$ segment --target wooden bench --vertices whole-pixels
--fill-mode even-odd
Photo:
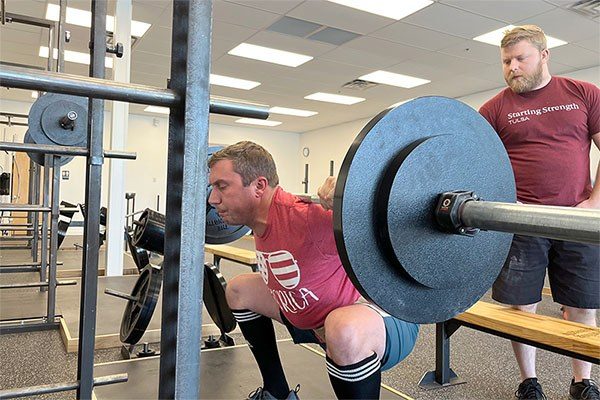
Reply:
[[[419,386],[428,389],[464,383],[450,368],[449,359],[449,338],[461,325],[494,335],[593,363],[600,364],[600,328],[537,314],[527,313],[504,306],[480,301],[463,313],[448,321],[436,324],[436,370],[427,372],[420,381]]]
[[[224,259],[245,265],[250,266],[253,272],[258,272],[258,267],[256,258],[256,254],[254,251],[227,245],[207,245],[205,247],[205,252],[213,254],[213,261],[214,265],[220,268],[220,260]]]

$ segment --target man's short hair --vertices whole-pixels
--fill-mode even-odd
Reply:
[[[513,28],[505,32],[504,36],[501,42],[501,48],[505,48],[513,45],[523,40],[527,40],[529,42],[541,52],[547,48],[547,42],[545,34],[541,28],[535,25],[521,25]]]
[[[276,187],[279,183],[279,179],[277,173],[275,164],[271,154],[261,146],[251,141],[242,141],[226,147],[214,153],[208,161],[209,169],[219,161],[224,160],[232,160],[234,171],[240,175],[244,186],[248,186],[253,181],[263,175],[268,181],[269,187]]]

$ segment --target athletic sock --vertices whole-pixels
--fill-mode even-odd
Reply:
[[[381,379],[381,364],[374,352],[372,355],[354,364],[343,366],[339,366],[328,357],[326,357],[326,364],[331,384],[338,399],[379,399]]]
[[[285,399],[290,391],[280,359],[277,346],[273,324],[271,319],[267,317],[249,310],[246,309],[242,310],[231,310],[244,336],[248,343],[257,363],[263,379],[263,388],[276,398],[281,399]]]

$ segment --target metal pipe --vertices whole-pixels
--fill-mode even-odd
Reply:
[[[42,264],[39,262],[24,262],[22,263],[0,264],[0,271],[4,268],[19,267],[27,267],[31,266],[34,267],[38,267]],[[57,265],[63,265],[63,262],[57,262]]]
[[[45,154],[49,153],[57,155],[63,155],[86,156],[89,154],[89,150],[84,147],[66,146],[39,144],[20,143],[8,142],[0,142],[0,150],[26,152],[41,153]],[[138,153],[121,151],[105,150],[104,153],[104,157],[109,158],[113,158],[135,160]]]
[[[100,99],[123,101],[127,102],[168,107],[175,107],[181,104],[181,97],[172,90],[142,85],[68,74],[40,71],[36,71],[26,68],[7,66],[0,69],[0,86],[24,89],[45,91],[82,96],[93,96]],[[268,107],[262,106],[216,100],[210,103],[210,113],[249,117],[247,118],[265,119],[269,116]]]
[[[16,231],[23,232],[29,232],[34,230],[34,228],[28,228],[10,227],[0,227],[0,231],[12,232]]]
[[[30,159],[30,174],[29,191],[28,195],[29,199],[29,204],[37,204],[39,201],[39,193],[40,185],[39,172],[41,167]],[[28,221],[32,223],[34,228],[33,235],[33,239],[31,243],[31,250],[32,258],[34,262],[38,261],[39,228],[39,215],[36,211],[35,213],[29,212],[28,215]]]
[[[40,282],[46,281],[48,262],[48,230],[49,228],[48,213],[44,212],[42,215],[41,232],[41,247],[40,251],[41,255]],[[51,211],[50,204],[50,167],[53,163],[53,155],[45,155],[44,162],[45,167],[44,167],[42,195],[42,203],[43,207]],[[45,287],[40,287],[40,291],[46,291]]]
[[[49,252],[50,258],[48,268],[48,280],[49,284],[48,288],[47,305],[47,317],[52,320],[55,316],[56,302],[57,263],[58,239],[59,202],[60,203],[59,193],[61,176],[60,171],[59,156],[51,156],[52,160],[51,164],[52,170],[52,190],[50,222],[50,248]]]
[[[9,223],[7,224],[0,224],[0,230],[2,230],[8,228],[27,227],[33,227],[33,224],[29,223],[19,224],[15,224]]]
[[[123,299],[136,302],[139,300],[137,297],[132,296],[125,293],[121,292],[108,288],[107,287],[104,291],[105,294]]]
[[[20,236],[0,236],[0,241],[22,241],[26,240],[28,241],[34,238],[32,237],[34,236],[22,236],[18,235]]]
[[[48,287],[50,283],[46,282],[32,282],[26,283],[6,284],[0,285],[0,289],[8,289],[23,288]],[[67,280],[63,281],[57,281],[55,286],[71,286],[77,284],[77,280]]]
[[[205,234],[205,213],[197,211],[198,204],[206,204],[207,175],[204,171],[207,157],[210,99],[209,90],[210,52],[212,0],[186,2],[173,1],[171,72],[171,89],[185,97],[185,103],[179,108],[173,108],[169,118],[168,176],[167,189],[164,263],[163,270],[163,286],[160,365],[158,398],[200,398],[200,378],[201,353],[199,344],[201,339],[203,275],[193,267],[204,263],[204,247],[196,245],[198,241],[203,242]]]
[[[0,204],[0,211],[9,211],[13,212],[18,211],[22,211],[43,212],[49,212],[51,208],[42,206],[35,204],[28,205],[24,204],[1,203]]]
[[[54,38],[54,26],[50,26],[49,28],[48,26],[48,43],[49,55],[47,61],[47,70],[52,72],[53,68],[53,60]]]
[[[39,272],[40,268],[40,266],[30,266],[14,267],[0,266],[0,273],[11,273],[32,272]]]
[[[77,399],[90,399],[93,394],[93,375],[97,304],[98,270],[100,238],[99,226],[101,202],[102,168],[103,162],[103,137],[104,101],[97,97],[89,98],[88,109],[88,140],[89,154],[86,166],[85,204],[87,209],[84,227],[84,246],[83,250],[80,307],[78,354],[77,367],[77,379],[80,383],[76,393]],[[106,20],[107,2],[103,0],[92,0],[91,6],[92,16],[92,23],[90,33],[90,50],[91,58],[89,75],[102,82],[109,82],[104,80],[105,74],[106,38]],[[87,95],[98,96],[91,89]]]
[[[460,220],[464,226],[488,230],[506,232],[523,235],[543,237],[552,239],[586,243],[600,244],[600,210],[578,208],[506,203],[481,201],[468,201],[462,207],[460,214]]]
[[[69,382],[36,386],[14,389],[0,390],[0,398],[5,399],[22,397],[52,393],[74,390],[79,387],[79,381],[72,381],[74,382]],[[94,386],[100,386],[117,383],[127,382],[129,376],[125,373],[123,374],[117,374],[94,378],[93,383]]]
[[[57,33],[57,41],[58,55],[56,72],[63,72],[64,70],[65,31],[64,26],[66,19],[66,12],[67,4],[66,0],[59,0],[59,17]]]

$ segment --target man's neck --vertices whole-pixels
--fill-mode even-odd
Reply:
[[[276,188],[269,187],[264,193],[257,208],[255,216],[254,221],[250,227],[255,235],[262,236],[266,230],[269,211],[275,192]]]

